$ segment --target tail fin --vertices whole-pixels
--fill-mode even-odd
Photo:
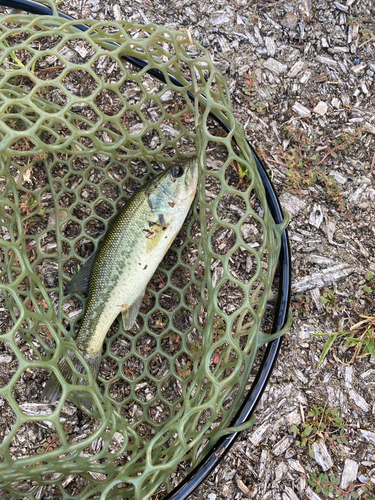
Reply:
[[[54,373],[52,373],[42,393],[42,401],[48,403],[52,403],[61,397],[61,385]],[[89,366],[95,379],[97,378],[99,371],[101,356],[100,352],[96,355],[82,353],[82,355]],[[58,369],[67,382],[71,382],[73,374],[71,366],[65,357],[61,357],[58,363]],[[76,370],[81,373],[85,373],[85,370],[82,364],[72,350],[69,348],[68,353],[70,358],[73,362]],[[82,378],[78,379],[78,385],[87,385],[87,380]]]

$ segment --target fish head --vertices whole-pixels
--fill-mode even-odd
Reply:
[[[191,204],[195,196],[198,178],[198,165],[196,157],[185,161],[174,164],[165,171],[157,176],[151,184],[149,191],[149,198],[153,208],[163,212],[180,211],[185,212]]]

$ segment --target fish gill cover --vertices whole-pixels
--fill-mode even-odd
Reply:
[[[0,340],[0,489],[7,498],[69,498],[146,499],[156,490],[168,492],[176,485],[176,470],[187,470],[198,463],[225,431],[243,401],[255,371],[260,347],[274,337],[269,334],[270,301],[283,228],[275,223],[268,207],[263,186],[241,126],[235,121],[225,78],[216,70],[207,51],[182,31],[176,32],[152,24],[144,26],[123,22],[84,21],[90,30],[80,33],[73,22],[60,18],[10,14],[2,17],[0,32]],[[64,295],[64,287],[96,248],[112,216],[149,176],[180,158],[197,156],[200,165],[198,192],[186,222],[148,285],[135,326],[126,333],[119,319],[112,325],[105,340],[98,382],[86,371],[85,400],[91,400],[91,410],[80,407],[83,386],[66,383],[57,369],[58,359],[70,348],[78,354],[73,340],[87,299],[81,294]],[[41,392],[51,372],[58,374],[63,396],[54,406],[42,403]],[[141,70],[122,60],[122,54],[144,58],[149,64]],[[230,134],[223,134],[209,115],[214,112],[232,128]],[[164,74],[167,83],[158,82],[146,73],[152,66]],[[168,75],[174,75],[184,86],[178,88]]]

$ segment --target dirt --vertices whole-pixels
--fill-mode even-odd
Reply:
[[[206,2],[146,0],[111,4],[94,1],[59,3],[60,10],[77,18],[122,19],[142,23],[152,22],[174,29],[186,28],[211,54],[216,65],[227,79],[236,118],[245,126],[245,134],[264,161],[285,209],[290,213],[289,233],[293,267],[292,308],[295,322],[284,338],[277,364],[256,412],[256,422],[252,430],[242,433],[231,451],[191,498],[212,500],[249,498],[287,500],[324,498],[311,483],[323,470],[339,479],[347,497],[352,487],[364,498],[371,498],[361,485],[375,484],[375,360],[370,354],[345,345],[345,338],[336,340],[321,365],[317,366],[327,337],[313,334],[350,330],[365,316],[374,316],[375,259],[374,226],[375,194],[375,9],[374,0],[338,2],[300,0],[296,1],[258,2],[227,0]],[[121,193],[118,187],[126,176],[120,164],[109,167],[113,181],[100,186],[104,202],[94,185],[102,182],[100,169],[87,172],[84,160],[78,158],[73,165],[77,173],[64,181],[69,189],[82,184],[74,215],[82,224],[91,214],[90,205],[101,219],[111,218]],[[345,427],[346,442],[336,442],[330,433],[321,432],[308,443],[316,450],[313,458],[308,446],[298,445],[299,435],[292,426],[301,429],[314,405],[324,410],[337,407]],[[54,445],[54,429],[27,428],[29,438],[25,444],[15,438],[11,452],[17,457]],[[14,392],[20,405],[36,401],[46,374],[40,369],[25,374]],[[169,336],[167,317],[161,313],[151,317],[150,330],[162,335],[161,349],[170,355],[179,350],[181,339]],[[236,223],[244,208],[240,197],[228,197],[217,215],[225,222]],[[244,251],[235,255],[230,272],[246,284],[251,274],[251,256]],[[242,304],[241,291],[229,286],[220,290],[219,305],[225,313]],[[69,417],[72,438],[82,435],[82,427],[96,425],[72,405],[74,411]],[[165,399],[174,402],[181,397],[179,381],[171,376],[160,389]],[[108,91],[100,94],[95,104],[110,117],[119,105]],[[163,284],[163,271],[154,276],[140,312],[150,311],[155,300],[151,292]],[[44,276],[47,287],[56,287],[57,271],[50,259],[36,270]],[[216,251],[223,255],[233,246],[233,234],[220,232],[215,237]],[[161,296],[161,306],[168,312],[175,310],[182,297],[168,289]],[[46,171],[38,164],[33,170],[28,188],[47,187]],[[159,425],[168,417],[166,404],[157,400],[150,408],[152,420]],[[140,336],[136,349],[146,359],[154,353],[153,336]],[[190,281],[190,271],[183,265],[172,275],[172,284],[181,289]],[[155,384],[146,379],[136,387],[137,395],[143,402],[154,396]],[[65,85],[78,85],[82,96],[90,95],[94,83],[82,85],[80,72],[72,72]],[[80,238],[74,249],[84,260],[95,250],[91,238]],[[161,379],[169,368],[167,359],[161,357],[148,366],[151,375]],[[122,407],[122,414],[131,424],[138,420],[141,409],[134,400]],[[112,352],[122,359],[129,351],[129,339],[119,336],[111,345]],[[85,230],[92,239],[99,239],[106,229],[100,220],[91,219]],[[48,212],[26,229],[30,238],[48,227]],[[0,363],[0,383],[5,385],[17,368],[13,357],[7,367]],[[11,409],[3,406],[0,424],[0,437],[15,419]],[[129,358],[124,365],[125,373],[134,377],[143,371],[138,358]],[[118,370],[111,358],[103,358],[100,375],[107,380]],[[110,393],[119,402],[128,396],[131,386],[111,384]],[[72,296],[65,304],[65,314],[78,315],[84,305]],[[65,482],[68,493],[78,494],[85,484],[69,477]],[[132,177],[122,187],[124,195],[130,197],[141,185]],[[72,241],[79,233],[81,225],[69,222],[63,234]],[[171,480],[174,485],[189,471],[190,461],[181,464]],[[140,180],[147,171],[147,165],[133,162],[131,174]],[[76,200],[69,192],[58,199],[62,210],[69,208]],[[189,306],[199,299],[199,289],[193,284],[185,298]],[[160,268],[167,271],[175,265],[176,255],[170,250]],[[193,243],[181,258],[186,266],[196,260]],[[216,199],[215,176],[207,181],[207,199]],[[64,272],[72,277],[77,272],[79,261],[71,259]],[[151,122],[158,120],[157,111],[148,105],[142,110]],[[54,174],[57,189],[65,174],[63,161]],[[137,431],[146,439],[151,439],[155,430],[144,425]],[[176,371],[190,365],[188,356],[176,358]],[[191,319],[185,315],[177,320],[182,333],[190,325]],[[238,186],[241,180],[234,168],[229,174],[231,185]],[[47,189],[41,198],[46,212],[52,207]],[[130,104],[139,100],[136,90],[126,88]],[[93,109],[74,110],[95,122]],[[55,236],[47,232],[43,245],[55,245]],[[11,319],[0,318],[0,328],[7,331]],[[190,235],[198,241],[201,229],[197,224]],[[46,498],[57,498],[57,491],[44,492]],[[128,119],[130,128],[139,126],[135,117]],[[63,103],[63,95],[56,93],[51,100]],[[49,65],[40,59],[36,72]],[[158,136],[145,139],[156,147]],[[120,68],[114,68],[113,79],[121,76]],[[136,335],[143,325],[139,322],[131,334]],[[250,234],[250,220],[242,233]],[[117,334],[115,324],[107,336]],[[37,359],[31,350],[24,355]],[[163,487],[155,497],[163,498]],[[375,333],[367,334],[374,344]],[[198,341],[192,332],[189,342]],[[349,464],[356,470],[350,477]],[[69,243],[61,251],[69,253]],[[179,234],[182,247],[185,234]],[[246,180],[239,190],[247,189]],[[20,348],[28,348],[20,339]]]

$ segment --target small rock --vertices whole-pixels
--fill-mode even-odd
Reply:
[[[330,469],[334,464],[323,439],[319,439],[319,441],[312,443],[311,447],[314,452],[315,460],[324,472]]]
[[[366,483],[368,480],[368,478],[362,474],[358,476],[358,480],[362,483]]]
[[[298,23],[298,17],[293,11],[287,13],[284,18],[281,22],[282,26],[288,29],[295,29]]]
[[[210,493],[207,497],[208,500],[216,500],[217,496],[216,494],[212,493]]]
[[[318,114],[322,116],[327,112],[328,107],[326,103],[322,101],[320,101],[316,107],[315,107],[313,111],[317,114]]]
[[[0,364],[9,364],[11,363],[13,358],[12,357],[12,356],[11,356],[4,355],[0,356]]]
[[[303,117],[307,117],[311,116],[311,114],[310,110],[301,104],[297,102],[296,101],[292,107],[292,110],[299,114],[299,115]]]
[[[295,78],[299,72],[303,69],[305,64],[304,61],[300,60],[295,63],[288,73],[288,76],[291,78]]]
[[[301,0],[299,4],[299,13],[303,20],[308,23],[312,20],[313,16],[312,1],[310,0]]]
[[[345,462],[344,469],[342,474],[340,488],[346,490],[350,483],[356,480],[358,472],[358,463],[353,460],[350,459],[346,459]]]
[[[264,62],[264,67],[272,72],[277,75],[281,75],[279,74],[284,73],[287,71],[287,66],[271,57]]]

